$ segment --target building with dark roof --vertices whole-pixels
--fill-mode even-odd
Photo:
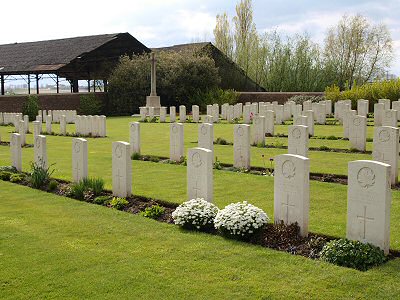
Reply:
[[[244,71],[234,62],[210,42],[204,42],[202,43],[197,43],[183,44],[166,47],[151,49],[157,51],[173,51],[177,52],[190,50],[193,51],[198,51],[199,53],[206,54],[214,60],[215,64],[219,71],[218,71],[221,78],[221,82],[220,87],[223,89],[232,89],[243,92],[265,92],[266,90],[246,75]]]
[[[43,41],[0,45],[0,72],[1,94],[4,95],[4,84],[6,76],[19,75],[28,75],[28,86],[30,92],[30,86],[31,74],[36,80],[37,93],[39,93],[39,81],[40,75],[47,74],[55,74],[58,88],[58,77],[66,78],[71,84],[72,92],[78,92],[78,80],[103,80],[106,86],[107,80],[113,69],[119,61],[119,58],[123,55],[141,54],[145,52],[151,52],[148,48],[128,33],[117,33],[69,38]]]

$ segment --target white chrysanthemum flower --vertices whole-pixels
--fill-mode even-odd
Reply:
[[[237,235],[244,236],[247,234],[252,234],[258,229],[265,225],[269,220],[267,214],[259,208],[247,203],[247,201],[242,202],[234,203],[228,205],[223,209],[218,212],[214,220],[214,225],[216,229],[222,230],[232,235]]]
[[[212,203],[208,202],[201,198],[196,198],[183,203],[176,208],[172,215],[175,224],[178,225],[194,229],[199,229],[212,225],[215,217],[218,212],[218,208]]]

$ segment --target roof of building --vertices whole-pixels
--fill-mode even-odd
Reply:
[[[118,61],[121,55],[126,54],[150,52],[148,48],[128,33],[118,33],[114,34],[107,34],[77,37],[43,41],[18,43],[0,45],[0,74],[21,74],[44,73],[56,73],[71,64],[79,65],[81,61],[87,67],[88,62],[94,63],[100,61],[108,60],[114,63]],[[80,72],[83,68],[78,68]],[[72,73],[69,77],[74,77]]]

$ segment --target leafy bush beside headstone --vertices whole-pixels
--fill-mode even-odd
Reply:
[[[34,95],[29,95],[31,96],[27,96],[26,102],[24,102],[22,110],[23,114],[24,115],[28,115],[29,119],[29,121],[33,121],[36,120],[36,116],[38,115],[39,107],[38,96]]]
[[[122,210],[130,203],[124,198],[114,197],[109,203],[111,207],[116,209],[118,210]]]
[[[165,211],[166,210],[162,207],[158,205],[152,205],[151,207],[147,207],[141,214],[142,216],[153,219],[157,219],[163,215]]]
[[[348,267],[364,271],[371,267],[380,265],[384,263],[387,259],[384,254],[383,250],[373,245],[369,244],[365,244],[358,241],[352,241],[345,239],[337,239],[329,242],[325,245],[320,253],[321,259],[327,262],[341,266]]]
[[[178,206],[172,214],[172,216],[176,225],[179,225],[186,229],[209,230],[213,228],[214,224],[214,219],[218,212],[218,208],[212,203],[208,202],[201,198],[197,198],[185,202]]]
[[[266,225],[269,220],[269,218],[265,212],[259,208],[244,201],[244,202],[233,203],[228,205],[223,209],[219,211],[214,220],[215,228],[221,231],[225,235],[232,237],[244,238],[248,238],[258,232]]]

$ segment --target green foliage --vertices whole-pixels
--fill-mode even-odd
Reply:
[[[95,94],[87,94],[85,95],[80,95],[80,99],[79,114],[84,115],[97,115],[101,113],[103,105],[101,101],[97,99]]]
[[[170,106],[184,105],[189,106],[197,103],[191,103],[191,97],[196,94],[205,92],[216,88],[220,82],[220,78],[214,60],[205,54],[197,53],[194,49],[179,52],[167,51],[157,52],[157,93],[162,99],[163,105]],[[137,112],[139,107],[144,105],[146,97],[150,94],[150,72],[151,66],[150,55],[144,55],[134,56],[131,60],[128,56],[123,57],[109,79],[109,103],[108,112],[115,115],[130,114]]]
[[[51,180],[49,183],[48,187],[49,191],[53,191],[57,189],[56,188],[58,187],[58,182],[55,180]]]
[[[291,97],[287,100],[289,101],[293,101],[297,104],[302,104],[306,101],[310,101],[316,103],[326,100],[324,96],[317,96],[301,95],[297,95],[292,97]]]
[[[130,203],[124,198],[114,197],[109,203],[111,207],[116,209],[118,210],[122,210]]]
[[[320,151],[326,151],[330,149],[329,147],[325,145],[321,145],[319,148]]]
[[[139,160],[141,157],[140,153],[136,152],[135,152],[131,155],[131,159],[134,160]]]
[[[33,162],[35,163],[31,163],[31,170],[29,178],[29,181],[32,186],[33,187],[39,189],[39,188],[43,188],[50,180],[50,178],[54,171],[54,169],[50,170],[51,166],[45,167],[43,163],[39,163]]]
[[[77,199],[82,200],[90,201],[95,197],[101,194],[104,188],[104,180],[100,178],[84,178],[78,182],[73,184],[71,188],[73,197]]]
[[[337,239],[329,242],[325,245],[320,253],[320,256],[322,260],[341,266],[348,267],[364,271],[371,267],[377,266],[382,264],[387,260],[382,250],[379,248],[370,244],[365,244],[358,241],[352,241],[345,239]]]
[[[0,171],[0,179],[6,181],[10,181],[11,176],[15,174],[12,173],[7,171]]]
[[[12,174],[10,177],[10,182],[14,183],[18,183],[24,181],[25,179],[25,175],[23,174]]]
[[[158,205],[153,205],[150,207],[148,207],[142,212],[141,213],[142,216],[153,219],[157,219],[163,215],[165,211],[166,210],[162,207]]]
[[[400,97],[400,78],[393,80],[387,80],[377,81],[370,83],[366,83],[362,85],[358,85],[354,84],[351,89],[347,86],[345,90],[341,91],[338,86],[330,86],[325,89],[325,94],[326,98],[335,101],[346,99],[350,99],[354,105],[358,99],[364,99],[369,100],[370,104],[369,105],[370,109],[373,109],[373,104],[377,103],[379,99],[389,99],[393,101],[397,101]]]
[[[215,158],[214,167],[215,169],[220,170],[223,168],[221,163],[218,159],[218,157]]]
[[[227,140],[221,137],[218,137],[215,142],[215,144],[224,145],[229,145],[229,141],[228,143]]]
[[[328,140],[338,140],[339,138],[335,136],[332,135],[325,138]]]
[[[18,173],[18,170],[13,166],[0,166],[0,172],[6,171],[7,172],[14,173]]]
[[[28,115],[29,119],[29,121],[33,121],[36,120],[36,116],[38,115],[39,107],[39,100],[37,95],[29,95],[31,96],[27,96],[26,101],[27,102],[24,102],[22,110],[23,115]]]
[[[110,201],[112,198],[112,196],[99,196],[95,198],[94,197],[93,203],[100,205],[107,205]]]
[[[225,90],[218,88],[208,90],[204,91],[205,90],[200,90],[193,94],[189,96],[189,100],[188,103],[192,105],[199,105],[201,111],[205,111],[207,105],[212,104],[217,104],[221,105],[225,103],[229,103],[229,104],[233,105],[237,103],[239,98],[239,93],[231,89]]]

